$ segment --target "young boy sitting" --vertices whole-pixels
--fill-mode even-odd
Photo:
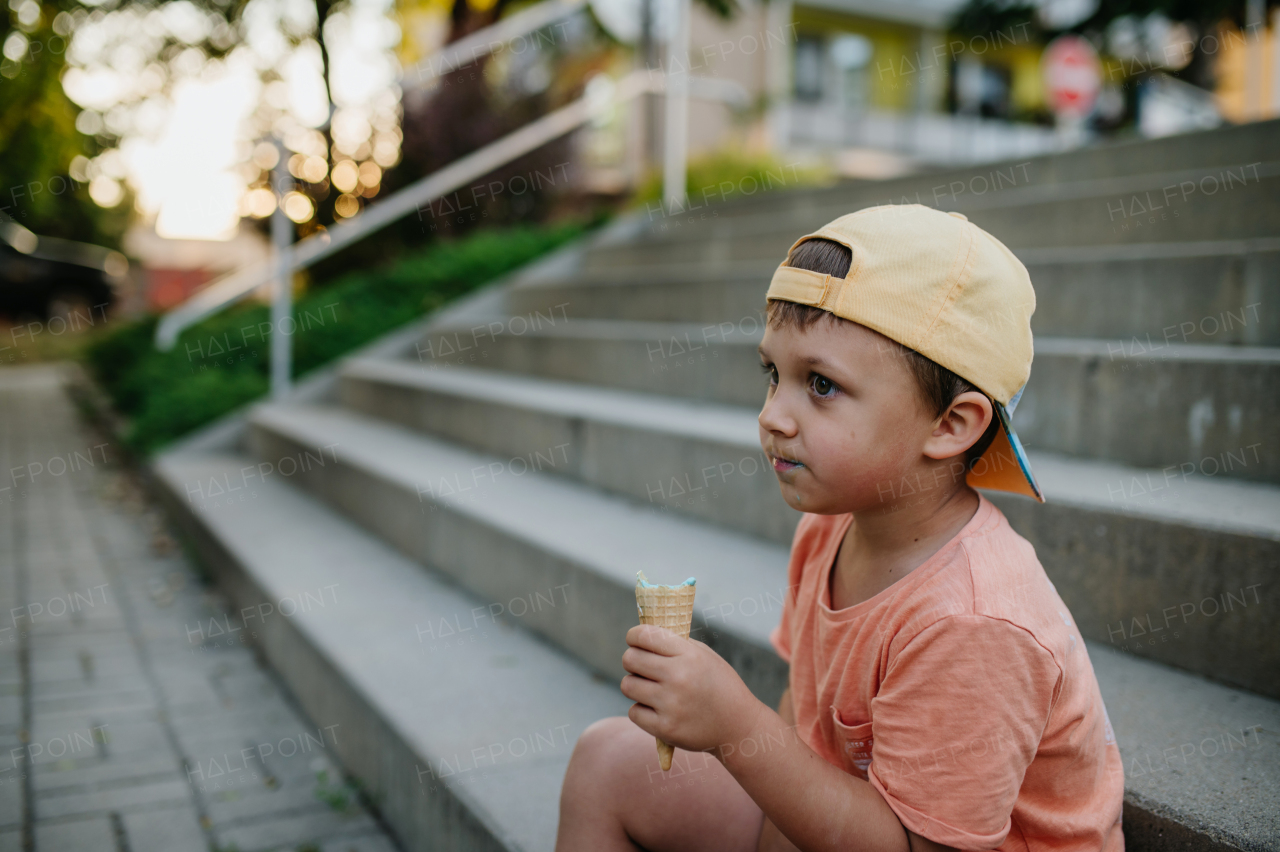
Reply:
[[[604,719],[585,730],[572,755],[562,792],[557,852],[775,850],[1121,850],[1122,764],[1085,646],[1032,548],[973,485],[1043,498],[1008,419],[1031,370],[1034,294],[1027,272],[1007,247],[959,215],[906,205],[869,208],[837,219],[794,243],[768,288],[768,324],[759,351],[770,388],[759,419],[761,446],[772,461],[785,502],[804,513],[791,546],[788,595],[772,643],[791,668],[777,713],[755,698],[734,670],[708,646],[648,625],[629,630],[622,692],[635,702],[627,718]],[[654,735],[694,755],[675,753],[706,780],[668,796],[650,793],[657,766]]]

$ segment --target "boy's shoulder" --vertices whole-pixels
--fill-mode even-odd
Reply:
[[[965,530],[934,557],[940,557],[938,564],[919,578],[918,586],[905,590],[900,611],[892,620],[899,626],[898,643],[906,643],[930,628],[948,629],[943,623],[958,619],[968,623],[961,631],[996,638],[996,644],[1027,644],[1026,653],[1047,653],[1060,667],[1077,642],[1071,616],[1043,568],[1031,544],[1013,529],[1000,509],[983,497],[979,512]]]
[[[867,603],[880,611],[873,620],[894,622],[904,634],[917,634],[940,620],[957,616],[975,616],[997,619],[1023,628],[1037,636],[1060,632],[1055,628],[1070,627],[1070,616],[1039,561],[1032,545],[1012,528],[999,508],[981,495],[978,511],[958,534],[919,567]],[[804,515],[793,540],[791,583],[798,587],[809,573],[821,574],[853,520],[850,515]]]

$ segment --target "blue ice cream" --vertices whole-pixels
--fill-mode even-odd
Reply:
[[[664,584],[653,584],[648,582],[645,578],[642,571],[637,571],[638,581],[638,585],[643,588],[655,588],[660,587]],[[695,577],[690,577],[683,582],[675,585],[692,586],[696,584]],[[674,585],[668,587],[675,587]]]

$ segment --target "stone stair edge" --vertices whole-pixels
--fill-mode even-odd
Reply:
[[[782,189],[749,199],[734,199],[706,206],[717,214],[712,220],[701,219],[679,227],[663,227],[669,220],[679,222],[679,215],[665,216],[652,221],[627,244],[632,249],[699,241],[718,231],[740,238],[763,233],[776,234],[779,217],[798,217],[816,227],[824,221],[868,207],[898,203],[917,203],[947,212],[978,213],[985,211],[1102,199],[1133,206],[1132,198],[1144,194],[1137,202],[1142,209],[1163,207],[1159,197],[1151,200],[1149,193],[1222,175],[1229,170],[1233,188],[1237,180],[1246,187],[1255,187],[1280,175],[1280,159],[1077,180],[1062,183],[1033,181],[981,193],[953,190],[949,201],[946,193],[939,197],[936,190],[948,184],[932,184],[933,197],[921,197],[911,178],[895,178],[892,183],[904,184],[896,189],[884,184],[866,184],[855,192],[836,186],[812,193]],[[606,253],[613,247],[601,247]],[[914,190],[913,197],[904,193]]]
[[[439,440],[358,413],[324,407],[279,405],[256,410],[252,423],[256,456],[288,455],[336,437],[338,469],[351,476],[326,483],[318,476],[300,474],[296,481],[410,557],[429,564],[479,596],[505,601],[509,578],[458,565],[463,539],[470,554],[488,552],[487,572],[508,553],[536,553],[541,577],[565,579],[596,603],[577,622],[567,623],[556,614],[529,613],[525,626],[607,676],[621,677],[620,648],[605,647],[609,626],[633,618],[635,571],[663,564],[674,574],[700,576],[720,592],[704,591],[695,610],[695,630],[704,629],[708,642],[728,656],[754,656],[767,664],[752,687],[775,700],[781,690],[776,657],[766,637],[773,624],[761,622],[762,612],[739,613],[730,602],[764,595],[779,606],[785,585],[786,550],[777,544],[750,540],[715,527],[646,510],[622,498],[534,470],[491,473],[503,458]],[[391,506],[396,503],[426,505],[416,516],[435,518],[454,540],[444,549],[430,541],[432,527],[406,533],[396,522]],[[359,499],[346,495],[338,482],[359,482]],[[730,560],[735,569],[725,568],[717,559]]]
[[[1210,240],[1197,242],[1114,244],[1072,247],[1018,248],[1012,250],[1033,273],[1037,267],[1066,266],[1100,263],[1136,263],[1157,260],[1246,256],[1250,254],[1280,252],[1280,236],[1271,238]],[[773,261],[735,261],[708,268],[702,265],[675,262],[648,264],[639,270],[611,272],[576,269],[568,275],[533,277],[513,282],[512,292],[518,294],[531,290],[646,285],[658,277],[670,281],[673,276],[687,276],[691,285],[737,283],[761,287],[762,298],[768,279],[780,263]]]
[[[439,323],[424,331],[419,339],[433,335],[454,339],[461,344],[476,344],[487,338],[533,336],[574,339],[623,340],[645,342],[688,339],[694,347],[715,346],[756,346],[762,338],[763,330],[758,320],[749,328],[741,322],[679,322],[655,320],[619,320],[597,317],[575,318],[562,317],[564,323],[531,321],[525,315],[505,313],[490,319],[496,328],[447,322]],[[1099,338],[1038,335],[1034,341],[1037,354],[1108,358],[1114,360],[1149,359],[1157,350],[1161,357],[1180,361],[1233,362],[1244,364],[1272,365],[1280,363],[1280,346],[1261,346],[1201,343],[1177,343],[1150,339],[1149,332],[1125,338]],[[518,330],[513,324],[516,319],[522,321]],[[720,331],[725,324],[733,327],[728,331]]]
[[[465,781],[467,749],[441,742],[439,727],[415,727],[409,717],[415,703],[406,701],[400,679],[383,676],[378,685],[334,635],[335,623],[317,623],[304,609],[277,622],[280,628],[255,639],[309,715],[365,714],[346,725],[358,730],[344,739],[343,763],[357,775],[402,840],[415,849],[440,848],[432,835],[446,825],[464,834],[459,851],[476,849],[529,850],[529,829],[507,813],[508,798],[483,797],[463,784],[451,789],[444,777],[455,772]],[[261,555],[261,540],[238,531],[235,523],[212,524],[180,491],[193,474],[235,478],[249,458],[228,453],[188,453],[157,463],[155,472],[171,509],[185,514],[184,526],[206,564],[217,563],[220,584],[248,609],[303,598],[302,594],[284,595],[270,588],[270,562]],[[413,563],[315,499],[298,494],[289,499],[311,503],[310,524],[295,524],[293,539],[303,541],[321,529],[330,537],[353,536],[366,542],[359,582],[389,570],[419,578],[416,591],[436,602],[443,592],[448,613],[470,615],[479,604],[464,590]],[[547,668],[542,660],[555,659],[560,664],[542,675],[552,680],[580,666],[517,627],[504,629],[502,651],[518,650],[524,666]],[[586,689],[593,696],[584,705],[624,712],[625,701],[583,671],[574,689]],[[572,737],[566,731],[549,769],[556,788],[572,742],[591,719],[572,719]],[[505,795],[515,797],[528,789],[541,794],[542,808],[554,805],[554,793],[525,779],[512,778]],[[296,490],[283,484],[263,482],[260,487],[269,493],[266,504]],[[545,815],[536,846],[544,849],[555,821],[551,815],[549,836]],[[328,697],[336,688],[349,706],[343,711]],[[381,736],[382,754],[364,753],[364,749]],[[436,825],[424,825],[420,813],[424,802]],[[369,623],[385,622],[388,613],[378,607]],[[523,737],[533,743],[535,735],[522,729],[510,741]],[[557,694],[553,690],[533,695],[534,702]],[[311,556],[322,563],[327,553],[318,547]],[[450,674],[435,669],[433,683]],[[414,655],[406,650],[403,661],[408,666]],[[451,720],[466,724],[467,713]],[[478,761],[470,770],[485,770]],[[538,766],[516,766],[525,772]],[[436,741],[423,741],[430,732]],[[361,720],[370,730],[358,729]]]
[[[753,409],[718,403],[703,403],[639,392],[515,374],[479,367],[443,367],[426,369],[413,362],[364,359],[349,362],[342,371],[343,378],[423,391],[474,401],[497,409],[530,410],[568,420],[581,419],[623,425],[640,431],[651,430],[688,440],[714,440],[744,452],[759,453],[755,422],[758,414]],[[1223,492],[1237,492],[1276,511],[1274,523],[1243,522],[1233,510],[1194,520],[1184,514],[1171,513],[1164,503],[1143,504],[1134,496],[1116,504],[1110,491],[1089,496],[1089,489],[1075,484],[1090,479],[1108,485],[1142,482],[1155,491],[1171,487],[1167,469],[1145,468],[1103,460],[1083,460],[1057,453],[1028,449],[1032,465],[1059,470],[1073,469],[1073,486],[1057,494],[1047,485],[1049,500],[1119,514],[1130,514],[1160,521],[1280,540],[1280,485],[1182,474],[1179,470],[1172,471],[1172,482],[1208,510],[1221,501]],[[503,394],[504,388],[527,381],[532,391],[513,400]],[[654,409],[640,422],[630,414],[636,408]]]
[[[1085,638],[1131,645],[1128,616],[1201,599],[1207,616],[1215,616],[1221,594],[1247,598],[1248,611],[1227,619],[1197,618],[1191,628],[1195,642],[1134,649],[1134,653],[1212,676],[1225,683],[1271,694],[1270,672],[1280,673],[1280,659],[1265,642],[1267,627],[1252,596],[1267,574],[1258,567],[1280,557],[1280,487],[1205,475],[1179,468],[1153,470],[1032,450],[1029,460],[1050,502],[1044,507],[1011,495],[987,494],[1030,541],[1081,621]],[[591,387],[535,379],[524,399],[509,398],[501,389],[522,379],[473,368],[425,370],[406,364],[363,364],[344,375],[341,403],[347,408],[436,440],[459,443],[496,458],[535,456],[531,449],[563,442],[565,464],[549,466],[546,474],[744,536],[788,546],[796,519],[782,509],[754,434],[754,411],[712,406],[709,422],[700,422],[700,405],[678,400],[666,411],[661,397],[608,393],[609,400],[593,400]],[[1213,580],[1202,571],[1205,560],[1230,566]],[[628,409],[650,405],[643,418],[631,418]]]
[[[1213,812],[1203,813],[1190,812],[1181,803],[1169,804],[1162,800],[1169,795],[1187,799],[1187,791],[1180,788],[1173,790],[1157,788],[1153,790],[1127,783],[1126,800],[1130,810],[1131,830],[1159,829],[1160,825],[1177,824],[1190,844],[1184,848],[1208,852],[1217,848],[1214,844],[1245,842],[1237,848],[1275,848],[1266,846],[1250,845],[1248,838],[1240,836],[1238,825],[1222,825],[1224,818],[1230,823],[1239,821],[1241,814]],[[1170,696],[1186,694],[1182,685],[1191,676],[1156,664],[1113,653],[1112,668],[1119,668],[1120,676],[1099,676],[1108,686],[1108,695],[1130,682],[1129,672],[1140,673],[1145,671],[1148,678],[1156,678]],[[1149,715],[1141,715],[1143,735],[1140,739],[1144,751],[1150,751],[1149,742],[1160,737],[1151,735],[1152,721]],[[1232,692],[1229,688],[1206,683],[1201,688],[1225,695]],[[1265,705],[1271,714],[1280,718],[1280,704],[1271,702]],[[1090,641],[1091,656],[1102,652],[1102,646]],[[1219,792],[1222,797],[1235,795],[1228,786]],[[1131,740],[1124,727],[1119,732],[1123,742]],[[1249,696],[1250,701],[1267,701]],[[1231,778],[1221,778],[1220,782],[1230,782]]]
[[[971,175],[975,170],[986,169],[996,170],[1025,163],[1057,164],[1059,171],[1076,161],[1084,163],[1098,159],[1108,160],[1143,147],[1149,152],[1153,143],[1164,148],[1195,147],[1203,140],[1223,142],[1220,148],[1232,148],[1241,137],[1269,137],[1280,134],[1280,119],[1177,135],[1156,140],[1136,139],[1108,140],[1099,144],[1064,152],[1053,152],[1032,157],[1012,157],[992,162],[924,170],[920,172],[886,180],[843,179],[830,186],[799,188],[788,192],[799,201],[810,196],[820,198],[844,193],[879,192],[887,187],[891,196],[895,186]],[[773,204],[766,194],[727,200],[717,207],[730,216],[740,214],[751,215],[753,207]],[[1140,161],[1145,164],[1159,158],[1143,156]],[[1218,163],[1207,167],[1220,169],[1224,164]],[[1126,172],[1112,177],[1125,177],[1133,172]],[[1239,159],[1238,155],[1232,154],[1233,162]],[[1073,182],[1070,177],[1061,182]]]

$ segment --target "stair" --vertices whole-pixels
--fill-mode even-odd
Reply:
[[[159,456],[153,469],[174,517],[244,614],[264,653],[316,724],[349,732],[338,753],[407,850],[551,850],[560,782],[575,738],[595,719],[627,711],[618,688],[624,626],[634,622],[634,574],[641,568],[700,578],[693,633],[728,659],[760,699],[776,703],[788,674],[766,639],[779,617],[796,515],[783,507],[758,445],[756,415],[764,389],[755,354],[766,280],[795,238],[845,211],[961,183],[942,203],[990,229],[1025,259],[1037,288],[1035,369],[1015,419],[1049,501],[1043,506],[1012,495],[989,495],[1032,543],[1086,639],[1126,764],[1125,836],[1130,850],[1280,850],[1280,648],[1274,640],[1273,581],[1280,566],[1280,322],[1267,308],[1280,293],[1279,123],[1274,122],[940,174],[774,194],[722,205],[697,223],[635,215],[328,369],[289,401],[262,404]],[[1196,191],[1170,201],[1171,218],[1134,227],[1131,195],[1246,167],[1248,179],[1214,195]],[[1018,179],[991,193],[969,191],[975,176],[998,172]],[[313,604],[319,589],[332,591],[328,606]]]

